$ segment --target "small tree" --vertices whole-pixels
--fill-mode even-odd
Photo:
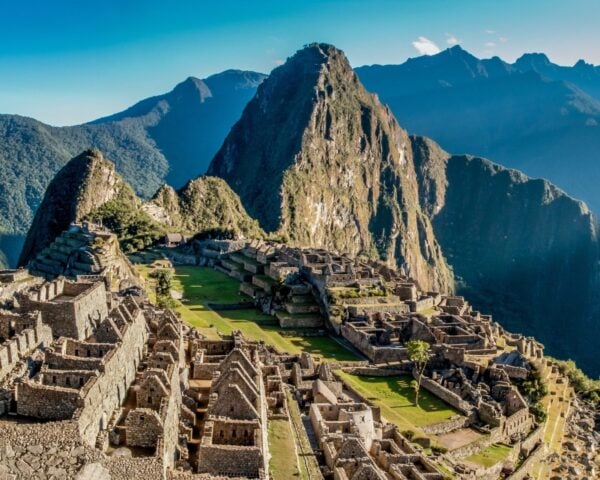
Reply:
[[[414,363],[415,369],[417,375],[415,393],[415,406],[417,406],[422,377],[428,361],[430,357],[430,346],[428,343],[421,340],[412,340],[406,343],[409,359]]]

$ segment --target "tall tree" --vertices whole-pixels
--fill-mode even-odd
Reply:
[[[421,340],[412,340],[406,343],[409,358],[414,364],[414,369],[417,375],[415,393],[415,405],[417,407],[422,377],[423,374],[430,357],[430,346],[428,343]]]

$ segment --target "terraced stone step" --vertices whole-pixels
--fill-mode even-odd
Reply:
[[[408,305],[404,303],[387,303],[381,304],[371,304],[351,305],[347,306],[349,312],[352,316],[356,316],[365,313],[370,313],[383,312],[387,313],[398,314],[409,313],[410,310]]]
[[[277,285],[277,282],[270,277],[263,275],[254,275],[252,278],[252,284],[257,286],[266,292],[271,292],[271,287]]]
[[[315,303],[314,297],[310,294],[294,294],[288,299],[291,303],[296,304],[300,304]]]
[[[242,269],[238,270],[232,270],[227,274],[231,277],[241,282],[250,282],[252,278],[252,275],[248,272]]]
[[[243,265],[240,263],[238,263],[231,259],[221,259],[221,265],[227,269],[229,271],[238,271],[243,270]]]
[[[302,295],[311,294],[311,287],[309,284],[303,283],[301,284],[289,285],[290,288],[293,295]]]
[[[58,261],[62,263],[66,263],[68,260],[70,255],[62,252],[55,249],[52,249],[51,251],[45,254],[46,257]]]
[[[59,268],[62,268],[64,265],[64,263],[52,258],[53,257],[45,256],[41,256],[36,259],[36,263],[42,263],[51,266]]]
[[[398,304],[403,303],[398,296],[394,295],[387,296],[378,296],[343,298],[340,299],[341,302],[346,305],[368,305],[383,304],[381,305],[390,304]]]
[[[214,268],[216,270],[226,275],[229,275],[230,271],[230,270],[223,267],[219,265],[215,265]]]
[[[257,296],[256,295],[259,289],[254,285],[252,283],[246,282],[241,282],[239,291],[253,298]]]
[[[283,311],[277,311],[275,315],[281,328],[318,328],[323,326],[323,319],[320,315],[312,313],[304,314],[293,314]]]
[[[284,305],[287,312],[292,314],[313,313],[320,313],[320,308],[315,302],[302,304],[286,302]]]
[[[233,261],[242,265],[244,269],[252,273],[256,274],[260,274],[264,273],[264,265],[259,263],[258,261],[245,255],[238,253],[230,254],[229,258]]]
[[[35,274],[41,274],[42,276],[47,274],[52,275],[56,275],[62,273],[62,268],[58,269],[54,266],[41,263],[35,261],[31,266],[31,272]]]

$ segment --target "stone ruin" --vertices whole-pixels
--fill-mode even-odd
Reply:
[[[110,288],[114,286],[123,289],[135,284],[142,284],[143,280],[126,256],[120,250],[117,236],[99,226],[87,222],[82,224],[73,224],[35,257],[29,261],[28,270],[33,274],[48,279],[53,279],[59,276],[73,277],[102,276]]]
[[[430,344],[433,356],[423,378],[423,387],[455,408],[464,415],[461,420],[434,427],[431,431],[449,431],[470,426],[480,429],[494,441],[512,444],[526,438],[537,427],[526,401],[515,384],[529,378],[532,368],[539,368],[544,361],[543,346],[533,339],[507,332],[489,316],[474,310],[463,297],[443,295],[437,292],[422,292],[416,281],[380,262],[363,261],[323,250],[298,248],[266,242],[249,242],[203,241],[196,244],[201,264],[209,265],[241,281],[240,291],[278,318],[280,326],[296,328],[303,325],[297,321],[286,323],[285,319],[293,303],[309,305],[320,312],[322,326],[343,337],[368,359],[371,364],[409,375],[413,372],[406,345],[409,340],[421,340]],[[335,405],[340,393],[334,385],[318,377],[310,360],[303,357],[289,368],[289,378],[301,403],[317,399],[311,408],[311,418],[325,415],[316,405]],[[352,478],[354,474],[366,478],[381,478],[374,474],[379,464],[371,464],[368,442],[362,439],[360,456],[352,446],[353,454],[370,461],[360,462],[344,473],[340,470],[336,478]],[[389,438],[397,438],[397,432],[384,438],[379,434],[379,454],[384,457],[402,447],[390,445]],[[410,473],[406,478],[437,477],[436,469],[425,466],[417,473]],[[337,469],[333,453],[326,463],[332,473]],[[342,451],[338,440],[331,440],[332,451]],[[313,297],[295,300],[294,295]],[[320,419],[315,425],[324,425]]]
[[[485,432],[490,441],[521,445],[521,452],[539,452],[539,431],[515,383],[526,379],[534,365],[543,359],[543,347],[533,339],[505,332],[492,318],[473,310],[463,298],[421,291],[414,281],[382,263],[357,260],[320,250],[302,249],[262,242],[227,242],[210,240],[199,246],[200,260],[240,281],[240,289],[262,310],[275,315],[281,327],[339,334],[368,360],[351,364],[318,362],[309,354],[291,355],[259,342],[248,341],[236,331],[229,337],[207,338],[183,323],[172,311],[158,309],[129,281],[114,281],[111,268],[65,278],[60,276],[42,280],[24,271],[0,272],[0,283],[8,292],[0,318],[0,476],[14,477],[87,478],[238,478],[269,479],[269,422],[275,419],[292,420],[292,410],[300,410],[307,420],[300,429],[313,441],[315,460],[327,479],[442,479],[435,463],[397,429],[382,418],[379,408],[341,381],[333,370],[412,374],[405,343],[413,338],[429,342],[433,353],[421,385],[463,414],[445,423],[428,427],[431,434],[471,426]],[[42,444],[35,438],[50,438],[53,444]]]

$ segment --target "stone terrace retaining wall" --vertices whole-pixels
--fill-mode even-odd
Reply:
[[[435,434],[436,435],[448,433],[461,428],[464,428],[470,425],[472,421],[471,417],[460,416],[460,417],[451,419],[447,421],[421,427],[421,430],[425,433],[431,435]]]
[[[469,403],[461,399],[461,397],[447,389],[433,380],[430,379],[424,376],[421,381],[421,386],[461,412],[466,415],[470,415],[473,408]]]
[[[536,448],[527,458],[514,473],[507,477],[507,480],[522,480],[526,478],[530,473],[532,468],[537,461],[545,454],[547,450],[545,444],[539,444]]]
[[[55,478],[74,478],[83,465],[90,462],[103,460],[103,454],[82,444],[77,423],[72,421],[67,421],[30,424],[25,424],[8,421],[0,421],[0,478],[4,479]]]

